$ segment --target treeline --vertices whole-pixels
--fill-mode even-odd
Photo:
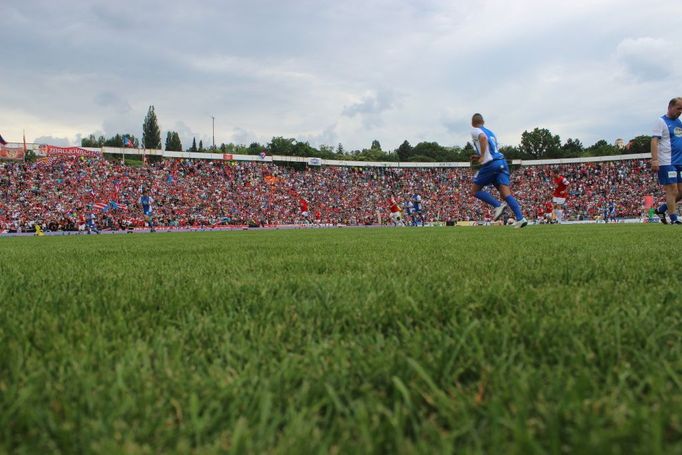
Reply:
[[[474,149],[470,142],[463,146],[443,146],[435,142],[421,142],[413,146],[406,139],[396,150],[383,150],[378,140],[374,140],[368,149],[346,150],[340,142],[337,146],[322,145],[318,148],[311,146],[307,141],[298,141],[293,138],[273,137],[269,143],[263,144],[255,142],[248,145],[223,143],[215,147],[204,147],[202,140],[197,144],[195,137],[186,152],[213,152],[217,153],[258,155],[262,153],[269,155],[311,157],[340,160],[403,162],[459,162],[468,161]],[[650,151],[650,136],[637,136],[620,147],[613,145],[602,139],[587,147],[578,139],[570,138],[563,142],[560,137],[543,128],[536,128],[531,131],[524,131],[519,146],[503,146],[499,149],[508,159],[539,159],[566,158],[646,153]],[[109,139],[102,136],[96,137],[92,134],[81,140],[82,147],[143,147],[151,149],[162,149],[161,137],[154,106],[150,106],[143,124],[143,136],[141,141],[131,134],[117,134]],[[164,149],[168,151],[182,151],[183,147],[178,133],[174,131],[167,131]]]

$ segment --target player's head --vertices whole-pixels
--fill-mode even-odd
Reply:
[[[476,113],[472,116],[472,119],[471,123],[473,127],[478,127],[484,125],[484,120],[481,114],[480,113]]]
[[[670,100],[668,107],[668,111],[667,116],[672,119],[678,119],[682,113],[682,97],[677,97]]]

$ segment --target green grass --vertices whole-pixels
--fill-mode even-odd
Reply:
[[[533,226],[523,230],[500,228],[363,229],[25,238],[0,238],[0,452],[27,453],[170,453],[537,453],[682,453],[682,252],[681,231],[670,225]]]

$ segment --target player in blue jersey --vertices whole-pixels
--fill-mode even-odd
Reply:
[[[92,207],[88,205],[89,211],[85,218],[86,220],[86,226],[85,224],[87,234],[91,234],[94,232],[95,234],[99,234],[100,232],[96,225],[96,216],[94,212],[92,211]]]
[[[141,206],[143,210],[144,216],[150,228],[150,232],[156,232],[155,227],[153,216],[153,205],[154,199],[149,195],[147,191],[143,191],[143,195],[140,197],[138,202]]]
[[[470,194],[495,208],[492,220],[498,220],[508,206],[514,214],[515,220],[514,227],[519,228],[524,227],[529,223],[522,213],[521,208],[516,199],[511,193],[510,186],[510,172],[504,155],[499,152],[496,135],[484,126],[484,120],[481,114],[477,113],[472,116],[472,138],[476,153],[472,158],[472,165],[480,167],[474,177]],[[504,199],[504,203],[499,201],[489,193],[482,189],[489,185],[493,185]]]
[[[676,208],[677,202],[682,199],[682,122],[680,118],[682,111],[682,96],[670,100],[667,113],[659,118],[654,127],[651,142],[651,162],[652,170],[657,173],[659,183],[663,186],[666,196],[666,203],[662,204],[656,211],[663,223],[667,224],[667,214],[672,224],[682,224],[682,221],[678,220]]]
[[[415,226],[424,225],[424,219],[423,212],[422,199],[421,195],[416,193],[412,195],[413,214],[412,221],[412,225]]]

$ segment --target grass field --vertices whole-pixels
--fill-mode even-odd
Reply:
[[[33,238],[0,238],[0,452],[27,453],[171,453],[546,453],[682,453],[682,231],[673,226],[648,225],[534,226],[522,230],[495,228],[353,229]]]

